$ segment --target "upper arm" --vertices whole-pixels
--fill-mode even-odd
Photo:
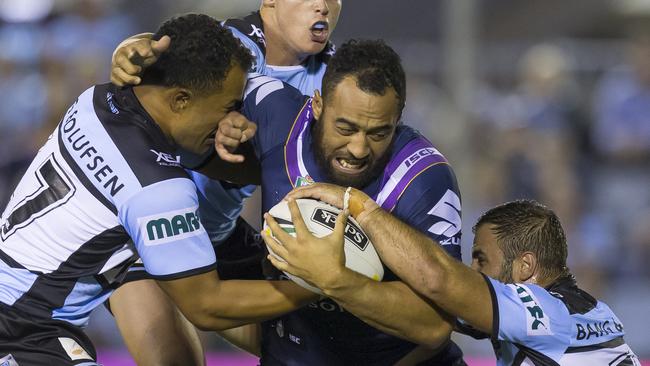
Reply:
[[[450,166],[446,163],[439,163],[429,167],[414,178],[406,188],[396,206],[394,212],[410,225],[416,228],[433,240],[441,244],[446,251],[455,258],[460,260],[461,214],[461,204],[459,191],[455,176]]]
[[[177,278],[205,272],[214,269],[216,265],[215,254],[207,234],[199,219],[198,210],[198,200],[194,184],[187,178],[173,178],[146,186],[119,207],[119,219],[132,239],[148,273],[155,278]]]

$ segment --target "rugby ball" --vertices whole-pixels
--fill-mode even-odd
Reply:
[[[366,234],[352,217],[349,216],[345,231],[344,249],[346,261],[346,267],[377,281],[382,280],[384,273],[383,266],[373,245]],[[321,237],[329,235],[333,230],[338,216],[341,210],[324,202],[313,199],[298,199],[296,202],[300,210],[303,219],[307,227],[314,236]],[[295,237],[295,230],[287,202],[283,200],[272,208],[269,213],[284,231]],[[316,293],[322,294],[321,290],[309,284],[300,278],[285,272],[286,276],[301,286]],[[270,254],[275,256],[271,248],[267,246]],[[269,227],[264,221],[264,231]]]

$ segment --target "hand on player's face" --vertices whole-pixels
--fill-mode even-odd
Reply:
[[[233,154],[241,144],[249,140],[255,135],[257,127],[256,124],[250,121],[237,111],[232,111],[226,115],[223,119],[219,121],[217,132],[215,136],[215,148],[220,158],[226,162],[235,163],[240,163],[244,161],[244,156],[240,154]]]
[[[295,238],[288,234],[278,225],[267,212],[264,217],[271,231],[262,232],[262,237],[266,243],[277,256],[269,255],[269,260],[278,269],[299,277],[311,284],[322,289],[327,288],[338,282],[340,274],[345,268],[344,235],[348,215],[346,211],[339,214],[333,231],[330,235],[320,238],[316,238],[305,225],[295,199],[288,202],[296,234]]]
[[[171,39],[169,36],[163,36],[160,40],[156,41],[148,38],[133,39],[119,45],[113,55],[111,67],[111,82],[117,86],[136,85],[141,82],[141,76],[144,69],[156,62],[161,53],[168,49]]]

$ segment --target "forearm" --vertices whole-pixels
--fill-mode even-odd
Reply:
[[[220,281],[213,278],[203,277],[208,281],[201,281],[190,277],[183,279],[158,283],[172,298],[186,317],[194,324],[202,330],[221,330],[236,327],[241,325],[263,321],[289,312],[317,299],[317,295],[296,285],[289,281],[252,281],[236,280]]]
[[[435,303],[442,309],[450,314],[464,319],[482,331],[491,331],[492,321],[492,309],[488,287],[480,274],[453,258],[439,245],[423,234],[378,207],[359,212],[359,223],[370,238],[383,262],[398,276],[416,291]]]
[[[370,238],[382,261],[386,265],[399,277],[417,291],[431,299],[429,294],[431,286],[445,281],[445,273],[449,268],[452,260],[439,245],[426,236],[382,209],[366,196],[352,194],[350,211]]]
[[[324,293],[350,312],[372,326],[386,333],[432,348],[436,348],[446,343],[451,333],[453,321],[450,317],[441,315],[440,311],[415,293],[404,282],[377,282],[350,270],[346,270],[339,278],[340,280],[324,289]]]

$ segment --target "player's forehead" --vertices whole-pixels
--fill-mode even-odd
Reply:
[[[391,86],[382,91],[384,95],[363,90],[357,85],[357,79],[353,76],[346,76],[335,87],[326,102],[330,108],[336,112],[336,118],[359,122],[371,122],[375,125],[388,124],[396,124],[398,112],[397,94]]]
[[[497,242],[497,238],[493,230],[494,224],[486,223],[482,224],[476,228],[472,249],[472,253],[481,254],[488,256],[492,256],[500,254],[500,249]]]

